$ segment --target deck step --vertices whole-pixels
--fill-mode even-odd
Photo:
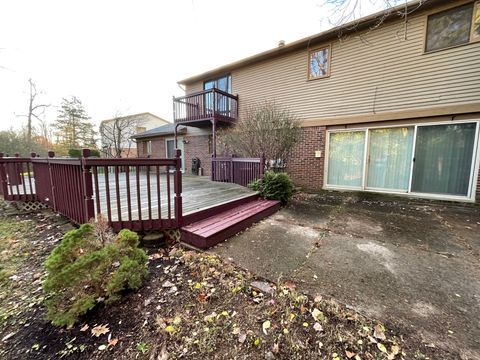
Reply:
[[[182,228],[182,241],[201,249],[206,249],[219,243],[245,229],[254,223],[276,212],[280,207],[280,202],[276,201],[259,199],[255,199],[248,202],[226,210],[199,221],[187,225]]]

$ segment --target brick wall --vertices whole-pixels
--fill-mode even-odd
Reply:
[[[184,139],[187,143],[184,144],[185,160],[186,173],[191,175],[191,170],[192,158],[197,157],[200,159],[200,165],[204,170],[203,172],[204,176],[210,176],[211,168],[211,156],[209,144],[209,135],[199,135],[197,136],[185,136]]]
[[[151,156],[154,157],[166,158],[166,153],[165,138],[163,137],[159,137],[151,140],[152,144],[152,151]],[[140,157],[144,157],[148,155],[144,151],[144,145],[148,140],[144,141],[138,141],[138,156]]]
[[[318,190],[322,188],[323,184],[324,166],[326,126],[312,127],[302,128],[299,140],[293,150],[291,155],[286,163],[287,171],[296,185],[305,189]],[[321,158],[315,158],[315,152],[321,150]]]
[[[477,180],[477,184],[475,196],[476,198],[476,203],[480,203],[480,170],[478,176]]]

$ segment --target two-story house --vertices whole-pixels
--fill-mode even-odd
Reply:
[[[251,103],[269,100],[288,108],[302,120],[301,136],[287,163],[287,170],[297,185],[310,189],[331,189],[382,192],[429,198],[465,201],[480,201],[479,156],[480,90],[480,1],[464,0],[430,0],[413,2],[363,18],[358,21],[314,35],[180,81],[187,91],[184,97],[174,99],[174,119],[176,124],[195,128],[202,133],[183,137],[186,157],[199,156],[207,169],[210,153],[215,153],[215,132],[218,127],[233,125]]]

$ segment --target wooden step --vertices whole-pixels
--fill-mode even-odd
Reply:
[[[276,212],[280,207],[280,202],[270,200],[256,199],[218,213],[209,217],[182,227],[182,241],[201,249],[206,249],[219,243],[245,229],[251,225]]]

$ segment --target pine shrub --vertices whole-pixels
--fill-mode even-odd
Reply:
[[[83,224],[80,228],[67,232],[59,245],[54,249],[45,262],[47,274],[43,287],[48,296],[46,304],[48,310],[47,319],[57,326],[71,326],[84,314],[93,308],[100,302],[110,304],[120,298],[123,291],[129,289],[135,290],[140,288],[148,273],[147,262],[148,258],[144,251],[138,248],[139,240],[137,233],[124,229],[115,237],[108,242],[98,238],[98,232],[93,224]]]
[[[288,174],[283,172],[279,173],[276,173],[272,171],[266,171],[262,179],[257,180],[251,183],[249,186],[252,190],[258,191],[263,198],[271,200],[278,200],[285,204],[290,200],[293,195],[294,191],[294,186],[292,181]]]

